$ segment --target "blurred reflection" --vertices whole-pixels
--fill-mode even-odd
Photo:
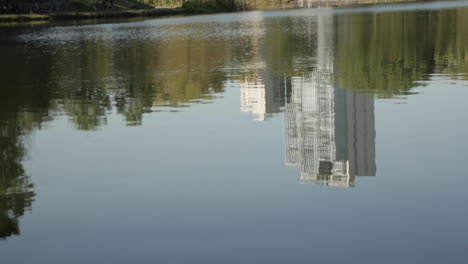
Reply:
[[[363,94],[357,94],[351,91],[337,88],[334,82],[334,40],[332,32],[334,19],[330,16],[318,16],[317,21],[317,37],[316,68],[309,74],[299,77],[293,77],[291,81],[291,96],[286,105],[285,121],[286,147],[287,151],[286,158],[287,164],[294,165],[300,168],[302,182],[347,187],[354,185],[354,176],[375,176],[375,141],[374,108],[373,98],[369,95]]]
[[[284,112],[286,147],[286,163],[299,168],[302,182],[341,186],[354,186],[354,176],[375,176],[375,156],[374,97],[390,98],[413,93],[412,89],[435,74],[440,74],[449,79],[468,79],[468,8],[450,10],[379,13],[328,13],[305,16],[266,16],[262,13],[251,13],[212,18],[209,22],[199,23],[205,18],[190,18],[167,20],[173,22],[165,24],[158,20],[140,24],[70,27],[40,26],[33,28],[1,28],[0,71],[1,76],[0,95],[0,238],[19,233],[18,220],[31,206],[34,195],[31,182],[22,164],[27,151],[25,145],[28,135],[59,115],[66,115],[75,129],[93,131],[107,124],[107,115],[120,114],[128,125],[142,125],[144,114],[162,111],[181,111],[195,104],[209,103],[221,97],[228,83],[239,83],[241,111],[254,113],[254,119],[262,121]]]
[[[24,215],[25,211],[31,209],[34,194],[32,190],[33,186],[23,167],[22,162],[26,154],[26,149],[24,145],[24,141],[27,133],[41,122],[41,117],[33,113],[18,113],[6,111],[5,107],[17,104],[18,109],[26,107],[27,101],[19,102],[18,97],[6,97],[0,97],[0,239],[19,234],[19,218]]]
[[[14,131],[7,131],[12,128],[0,127],[0,214],[0,239],[19,234],[19,227],[18,218],[25,214],[25,210],[30,209],[34,194],[32,191],[32,185],[30,182],[29,177],[25,175],[24,169],[21,163],[24,153],[24,148],[17,135],[9,135],[10,132],[15,133]]]
[[[30,210],[34,199],[33,184],[22,163],[27,155],[27,143],[29,135],[35,130],[41,128],[44,123],[51,120],[50,111],[54,107],[51,103],[50,92],[47,82],[50,77],[51,62],[49,57],[43,57],[25,64],[28,58],[23,57],[23,51],[14,44],[7,42],[1,49],[3,62],[9,63],[0,63],[0,71],[2,75],[0,87],[0,204],[0,239],[20,234],[19,219],[26,211]]]
[[[412,93],[411,88],[420,85],[416,82],[427,80],[435,73],[447,75],[448,78],[457,78],[468,79],[468,36],[468,8],[457,10],[402,12],[375,14],[345,14],[336,17],[336,55],[335,59],[336,77],[341,87],[356,89],[386,98]],[[457,76],[452,74],[462,74]]]
[[[178,111],[193,104],[210,102],[219,97],[224,90],[226,82],[236,81],[242,83],[242,111],[254,111],[257,119],[261,120],[284,110],[285,96],[283,92],[267,88],[278,82],[312,74],[326,64],[333,63],[333,71],[329,72],[336,87],[357,90],[383,97],[393,97],[412,93],[412,89],[435,73],[444,74],[451,78],[467,79],[468,65],[468,9],[383,13],[330,13],[307,16],[288,16],[266,17],[259,13],[242,14],[239,20],[192,24],[187,23],[136,27],[70,28],[66,27],[48,28],[34,28],[30,35],[28,29],[9,28],[2,31],[2,61],[0,68],[2,75],[2,93],[10,92],[23,96],[22,91],[29,88],[38,99],[48,103],[47,113],[66,114],[77,130],[95,130],[107,123],[107,115],[116,112],[124,117],[128,125],[142,125],[143,114],[158,111]],[[30,89],[34,85],[41,89]]]
[[[267,72],[263,72],[262,74],[245,77],[243,81],[240,82],[240,90],[241,96],[240,100],[242,112],[251,112],[254,116],[254,120],[263,121],[277,113],[283,112],[286,98],[285,93],[290,92],[287,88],[290,83],[290,78],[277,77],[273,76]]]
[[[254,119],[262,121],[284,109],[285,126],[286,164],[300,168],[301,182],[347,187],[354,186],[355,176],[376,176],[375,150],[374,96],[387,98],[395,96],[411,94],[411,88],[418,86],[420,81],[428,80],[433,73],[443,74],[450,79],[468,79],[468,46],[464,45],[468,39],[467,9],[446,11],[429,11],[368,14],[318,15],[304,20],[297,18],[286,25],[297,29],[278,33],[276,29],[266,28],[266,38],[273,37],[277,42],[265,49],[265,67],[256,75],[251,75],[240,82],[241,96],[241,111],[254,113]],[[293,52],[284,56],[287,51]]]
[[[241,111],[252,111],[256,120],[262,120],[274,113],[284,110],[285,128],[286,164],[299,167],[302,182],[346,187],[354,186],[354,176],[375,176],[375,147],[374,102],[373,96],[366,94],[357,94],[350,90],[338,88],[334,80],[334,53],[333,16],[318,16],[312,25],[316,29],[313,36],[315,41],[313,54],[315,58],[314,68],[308,72],[304,72],[301,76],[290,76],[278,77],[265,73],[252,79],[247,79],[240,83],[241,95]]]

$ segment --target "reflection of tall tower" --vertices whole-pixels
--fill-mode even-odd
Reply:
[[[264,70],[257,70],[241,83],[241,111],[246,112],[253,112],[256,120],[264,120],[273,113],[284,111],[286,147],[286,164],[299,167],[302,182],[347,187],[354,185],[354,176],[375,175],[374,114],[373,98],[365,94],[356,94],[351,91],[335,87],[334,74],[334,50],[333,17],[329,15],[317,16],[316,30],[316,46],[315,69],[301,76],[289,77],[276,76]]]
[[[317,23],[317,61],[315,70],[307,75],[293,78],[291,88],[291,97],[285,108],[286,159],[288,164],[298,166],[301,172],[301,180],[306,183],[314,183],[347,187],[353,185],[355,175],[375,175],[373,99],[369,95],[357,94],[334,87],[333,74],[333,33],[326,30],[333,30],[333,22],[331,16],[319,16]]]
[[[333,185],[348,186],[350,181],[349,168],[348,160],[338,159],[335,131],[335,121],[336,117],[335,108],[335,91],[332,81],[332,76],[330,72],[316,70],[311,74],[307,76],[292,79],[291,101],[286,106],[285,120],[287,155],[287,163],[291,165],[299,166],[301,171],[301,179],[304,181],[313,181]]]

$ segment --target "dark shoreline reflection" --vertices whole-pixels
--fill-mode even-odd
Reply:
[[[10,115],[0,111],[0,240],[10,236],[20,234],[19,223],[19,218],[24,215],[25,211],[30,210],[35,195],[33,191],[33,185],[30,178],[26,173],[22,163],[27,150],[24,145],[25,133],[30,130],[30,126],[34,126],[31,121],[32,116],[22,115]],[[0,105],[4,105],[2,100],[0,100]]]
[[[374,13],[315,14],[311,16],[265,16],[258,12],[241,14],[237,20],[190,24],[186,22],[162,25],[157,22],[139,22],[127,24],[63,27],[9,28],[0,30],[0,75],[0,239],[19,233],[19,218],[31,207],[34,196],[32,181],[23,167],[23,161],[27,152],[24,140],[58,115],[65,115],[76,130],[94,131],[107,124],[107,116],[114,114],[121,115],[128,126],[142,125],[145,114],[161,111],[183,111],[194,104],[209,103],[223,96],[227,83],[237,83],[240,87],[242,112],[252,112],[257,120],[264,120],[284,112],[286,151],[286,163],[299,168],[302,182],[348,187],[354,185],[355,176],[376,176],[375,154],[374,98],[393,98],[415,93],[411,90],[438,73],[449,79],[468,79],[468,8],[450,10]]]

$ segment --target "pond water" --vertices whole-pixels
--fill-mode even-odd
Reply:
[[[468,259],[468,176],[466,162],[468,126],[468,1],[333,9],[329,8],[237,13],[104,23],[52,24],[0,27],[0,263],[353,263],[462,263]]]

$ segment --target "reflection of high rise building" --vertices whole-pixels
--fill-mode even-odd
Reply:
[[[375,160],[373,100],[371,96],[363,94],[355,94],[351,91],[335,88],[333,77],[333,34],[326,31],[333,29],[331,16],[319,16],[317,23],[317,61],[315,70],[306,76],[292,78],[290,101],[286,105],[285,114],[286,152],[286,163],[300,168],[302,182],[346,187],[353,186],[355,175],[375,175]]]
[[[331,184],[342,185],[349,185],[349,180],[348,165],[346,161],[337,159],[335,129],[335,96],[330,74],[324,71],[322,72],[317,70],[312,75],[292,79],[292,90],[290,102],[286,105],[285,122],[287,154],[286,153],[287,164],[298,166],[300,167],[302,180],[314,180],[318,181],[323,180]]]
[[[330,73],[317,71],[310,75],[292,79],[292,92],[290,102],[286,104],[285,117],[286,161],[288,165],[299,166],[301,173],[301,179],[303,183],[314,183],[328,185],[348,187],[354,185],[354,176],[367,176],[375,175],[374,115],[373,98],[366,94],[355,94],[351,91],[332,87]]]
[[[263,78],[259,77],[241,84],[241,110],[254,113],[256,120],[263,120],[273,113],[285,111],[286,162],[289,165],[296,166],[300,168],[302,182],[345,187],[354,186],[354,176],[368,176],[375,175],[375,150],[374,111],[373,96],[365,94],[357,94],[352,91],[335,87],[333,77],[333,68],[331,63],[327,65],[322,64],[313,72],[300,77],[286,78]]]
[[[264,70],[246,79],[241,85],[241,111],[246,112],[252,112],[257,120],[264,120],[273,113],[285,111],[286,164],[299,167],[302,182],[346,187],[353,186],[355,176],[375,175],[374,114],[373,97],[365,94],[357,94],[350,91],[336,87],[334,79],[334,54],[333,17],[328,15],[317,16],[316,31],[316,47],[315,68],[304,76],[286,77],[275,76]]]

